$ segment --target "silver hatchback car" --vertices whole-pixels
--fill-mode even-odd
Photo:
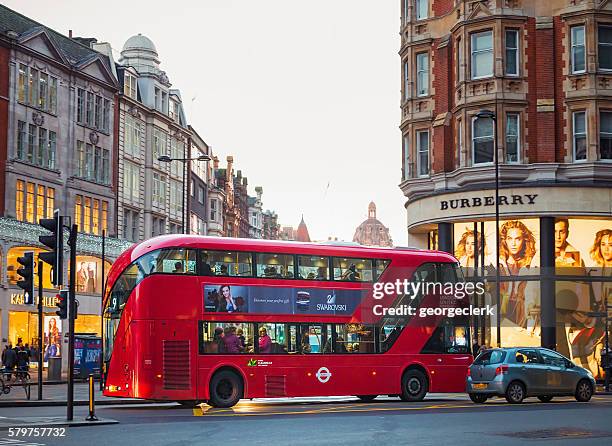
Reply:
[[[578,402],[586,402],[590,400],[595,390],[595,380],[591,372],[577,365],[557,352],[544,348],[524,347],[526,348],[502,348],[490,349],[480,353],[469,368],[467,377],[466,391],[474,403],[483,403],[489,398],[495,396],[505,397],[509,403],[521,403],[524,398],[534,396],[544,402],[548,402],[555,396],[574,396]]]

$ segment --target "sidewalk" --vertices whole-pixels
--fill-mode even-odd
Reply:
[[[38,387],[37,382],[32,380],[30,400],[27,399],[26,392],[23,386],[13,386],[9,394],[0,394],[0,408],[7,407],[50,406],[62,406],[66,405],[67,397],[67,383],[53,384],[47,385],[43,382],[43,399],[38,402]],[[95,382],[94,387],[95,401],[96,405],[140,404],[151,402],[142,400],[129,398],[115,398],[103,396],[99,388],[99,382]],[[74,387],[74,404],[79,406],[88,405],[89,397],[89,392],[88,383],[84,382],[75,382]]]

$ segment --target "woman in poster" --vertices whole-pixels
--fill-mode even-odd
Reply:
[[[49,357],[60,357],[61,355],[60,345],[61,339],[61,334],[57,326],[57,317],[50,317],[48,323],[46,345],[44,357],[45,361],[47,361]]]
[[[486,251],[486,243],[483,239],[482,235],[479,231],[477,243],[475,241],[474,231],[467,228],[466,229],[457,245],[455,251],[455,256],[465,271],[473,271],[478,265],[475,265],[475,255],[477,251],[482,256],[483,246],[485,251],[485,258],[484,265],[491,265],[495,262],[492,262]],[[479,258],[479,265],[481,260]]]
[[[536,252],[536,241],[532,232],[527,228],[523,222],[516,220],[504,222],[500,231],[500,274],[516,277],[522,275],[535,274],[529,270],[537,265]],[[532,282],[512,280],[501,284],[502,305],[501,314],[521,328],[530,328],[533,335],[538,317],[537,313],[539,290],[539,282]]]
[[[81,261],[79,270],[77,272],[76,284],[76,288],[77,292],[85,292],[87,286],[88,276],[87,266],[86,262],[82,262]]]
[[[582,312],[572,312],[571,330],[574,335],[571,339],[572,356],[581,365],[591,371],[595,377],[602,377],[604,372],[600,368],[601,352],[604,346],[605,330],[605,318],[590,317]],[[590,275],[608,277],[612,276],[612,229],[604,229],[597,232],[593,243],[589,251],[590,257],[598,268],[590,271]],[[591,312],[605,312],[605,303],[612,299],[612,287],[609,282],[594,282],[591,297]]]
[[[89,293],[94,293],[95,291],[96,273],[96,267],[97,265],[93,262],[89,262],[87,272],[87,284],[86,291]]]
[[[229,285],[222,285],[219,289],[219,293],[221,296],[221,302],[222,302],[221,306],[220,311],[231,313],[236,312],[238,309],[237,305],[234,299],[231,294],[231,290]]]

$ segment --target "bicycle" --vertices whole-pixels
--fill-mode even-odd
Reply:
[[[28,400],[30,397],[30,381],[31,377],[27,369],[22,369],[12,370],[4,368],[0,370],[0,374],[1,394],[9,394],[12,386],[23,386],[25,392]]]

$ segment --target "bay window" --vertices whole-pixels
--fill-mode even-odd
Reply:
[[[518,113],[508,113],[506,116],[506,162],[511,163],[515,163],[519,162],[520,156],[520,121]]]
[[[505,74],[508,76],[518,76],[519,74],[520,59],[519,56],[519,30],[506,30],[505,35]]]
[[[575,161],[587,160],[587,141],[586,118],[586,112],[584,111],[573,112],[573,155]]]
[[[489,77],[493,75],[494,62],[493,51],[493,31],[485,31],[477,33],[471,35],[471,79],[477,79]]]
[[[575,74],[580,73],[584,73],[586,70],[586,59],[585,36],[585,25],[575,26],[571,28],[571,72]]]
[[[417,153],[417,168],[419,176],[425,176],[429,175],[429,130],[416,131]]]
[[[474,118],[472,128],[472,157],[474,165],[486,163],[492,163],[494,160],[494,122],[492,118]]]
[[[429,95],[429,53],[420,53],[416,55],[417,92],[417,96],[421,97]]]

